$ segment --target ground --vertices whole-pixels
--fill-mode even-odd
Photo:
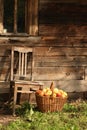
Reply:
[[[16,120],[17,117],[14,117],[11,115],[0,114],[0,124],[6,125],[10,122]]]
[[[0,104],[0,124],[6,125],[7,124],[12,121],[16,120],[18,117],[14,117],[12,114],[12,111],[8,109],[8,105],[4,103],[5,104],[1,103]]]
[[[14,117],[12,114],[12,109],[9,109],[9,107],[8,103],[1,103],[0,101],[0,124],[5,125],[7,125],[9,122],[14,121],[17,119],[18,119],[18,117]],[[69,101],[74,104],[76,104],[81,101],[80,99],[72,102],[73,101]],[[87,101],[87,100],[86,99],[86,101]]]

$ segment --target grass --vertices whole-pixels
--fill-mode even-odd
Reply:
[[[57,112],[49,113],[51,112],[46,113],[42,113],[38,111],[32,106],[31,107],[28,103],[24,103],[18,110],[17,108],[17,113],[19,117],[20,118],[13,122],[11,122],[6,126],[4,126],[0,125],[0,130],[87,130],[87,105],[86,101],[80,101],[82,102],[77,102],[67,103],[65,104],[63,110],[61,112]]]

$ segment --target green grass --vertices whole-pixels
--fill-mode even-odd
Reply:
[[[63,110],[61,112],[57,112],[49,113],[51,112],[46,113],[42,113],[36,110],[31,106],[27,103],[24,103],[18,110],[17,108],[17,113],[19,117],[20,118],[13,122],[11,122],[6,126],[4,126],[0,125],[0,130],[87,130],[87,103],[84,101],[80,102],[70,103],[67,103],[65,104]]]

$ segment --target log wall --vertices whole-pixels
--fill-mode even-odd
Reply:
[[[87,40],[86,36],[87,34],[87,3],[85,0],[84,2],[80,1],[60,1],[56,0],[54,1],[44,0],[40,0],[39,17],[39,34],[42,38],[44,46],[45,47],[37,47],[36,53],[36,67],[38,68],[36,72],[35,71],[35,76],[41,74],[39,75],[43,75],[37,78],[40,80],[44,80],[44,76],[48,82],[49,79],[55,81],[55,83],[58,87],[70,92],[77,91],[87,91],[86,80],[86,73],[87,59],[86,61],[87,53],[87,44],[86,46]]]
[[[86,92],[87,90],[87,3],[72,0],[71,2],[67,1],[54,0],[48,1],[50,0],[40,0],[39,3],[39,13],[38,18],[39,32],[39,36],[33,37],[6,37],[0,38],[0,89],[0,93],[2,89],[3,91],[1,92],[7,92],[7,88],[9,88],[10,74],[10,50],[12,46],[30,46],[34,48],[34,61],[35,63],[33,75],[34,80],[38,81],[42,81],[45,85],[46,86],[50,86],[51,82],[53,81],[55,85],[56,86],[68,92]]]

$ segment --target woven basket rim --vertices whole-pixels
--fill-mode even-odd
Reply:
[[[61,99],[67,99],[68,97],[69,96],[63,97],[65,98],[61,97],[54,97],[47,95],[49,96],[43,96],[45,95],[42,96],[36,93],[36,96],[43,98],[48,98],[52,99],[50,98]]]

